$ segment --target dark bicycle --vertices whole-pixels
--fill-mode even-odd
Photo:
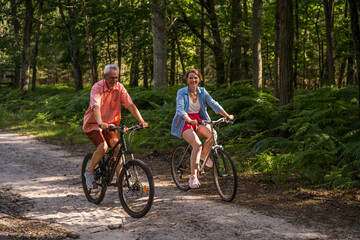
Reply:
[[[128,128],[126,126],[118,127],[112,126],[107,129],[112,130],[119,130],[120,134],[119,140],[113,148],[104,155],[94,169],[95,179],[97,187],[93,189],[87,186],[84,174],[89,167],[91,161],[92,153],[86,155],[83,161],[81,172],[82,184],[86,197],[88,201],[99,205],[104,198],[108,186],[117,186],[120,201],[124,209],[131,217],[138,218],[145,216],[151,208],[153,202],[155,189],[154,184],[153,177],[150,170],[141,160],[135,159],[132,153],[128,151],[125,139],[125,133],[129,131],[129,145],[131,142],[131,138],[134,131],[144,129],[139,125]],[[116,184],[112,183],[117,167],[120,163],[120,159],[122,159],[123,166]],[[114,149],[121,143],[119,152],[114,163],[110,161],[113,155]],[[126,154],[131,154],[131,160],[126,160]]]
[[[219,195],[225,201],[230,202],[236,197],[238,181],[235,165],[229,153],[220,145],[218,145],[216,137],[216,132],[214,129],[214,125],[221,122],[230,123],[226,118],[221,118],[216,121],[200,121],[200,124],[204,125],[208,124],[211,128],[212,136],[214,140],[209,157],[209,158],[202,162],[199,167],[199,174],[204,174],[206,163],[210,157],[213,162],[213,174],[215,185]],[[171,159],[171,171],[174,182],[179,189],[186,191],[190,189],[188,182],[191,174],[190,159],[192,149],[191,145],[180,144],[174,148]]]

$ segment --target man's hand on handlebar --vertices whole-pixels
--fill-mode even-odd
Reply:
[[[116,126],[112,124],[102,123],[100,125],[99,123],[99,128],[103,129],[104,131],[106,129],[115,127]]]
[[[147,128],[148,127],[148,123],[146,122],[141,122],[138,124],[144,128]]]

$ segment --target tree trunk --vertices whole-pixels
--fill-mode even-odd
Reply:
[[[228,64],[229,74],[230,78],[229,79],[230,84],[233,82],[240,80],[242,75],[241,72],[241,47],[242,43],[241,38],[241,30],[242,0],[233,0],[233,7],[231,29],[230,48],[229,52],[230,52],[229,56],[230,60]]]
[[[37,73],[37,59],[38,55],[39,43],[40,35],[42,27],[42,23],[38,23],[37,26],[37,32],[35,42],[34,52],[33,59],[33,66],[32,85],[32,91],[35,91],[36,87]],[[39,11],[39,18],[41,22],[42,16],[43,1],[45,0],[40,0]]]
[[[350,54],[349,54],[347,58],[347,62],[346,79],[346,84],[347,86],[351,85],[355,85],[354,78],[354,56]],[[350,48],[353,49],[354,47],[353,41],[349,42],[350,46],[351,44]]]
[[[149,89],[148,79],[149,77],[148,72],[149,68],[148,57],[148,49],[146,48],[144,48],[143,66],[143,87],[147,89],[148,87]]]
[[[330,84],[335,84],[335,62],[334,41],[334,0],[323,0],[325,16],[326,35],[327,51],[328,70],[329,76],[329,80]]]
[[[130,81],[129,86],[132,87],[136,87],[138,86],[139,76],[139,66],[138,41],[138,36],[133,36],[132,46],[131,50],[132,52],[132,56],[130,74]]]
[[[202,77],[202,79],[200,84],[203,88],[204,87],[205,79],[205,57],[204,59],[205,53],[205,45],[204,40],[203,40],[205,35],[204,34],[205,27],[204,10],[204,6],[201,6],[201,31],[200,33],[202,37],[201,36],[200,43],[200,70]],[[185,75],[185,74],[186,73],[182,74]]]
[[[153,44],[153,60],[154,64],[153,68],[154,74],[154,88],[166,88],[167,86],[167,38],[166,21],[164,9],[165,4],[165,0],[152,0],[152,22]]]
[[[182,68],[182,73],[184,76],[186,72],[185,65],[183,58],[182,52],[180,47],[180,43],[178,39],[177,32],[177,30],[175,25],[174,23],[173,28],[177,47],[180,60],[180,61]]]
[[[281,48],[279,52],[280,60],[280,73],[279,77],[280,89],[280,101],[279,103],[281,106],[290,103],[293,99],[293,80],[292,82],[293,74],[293,70],[292,59],[294,30],[293,15],[293,8],[292,1],[284,0],[278,0],[280,4],[280,30],[279,39]]]
[[[18,13],[17,12],[18,5],[17,5],[15,0],[11,0],[10,2],[12,15],[13,15],[12,21],[14,28],[15,43],[13,44],[15,45],[14,62],[15,66],[14,71],[14,76],[13,85],[16,89],[20,87],[20,81],[21,61],[21,56],[19,51],[20,47],[20,23],[17,17]]]
[[[170,72],[169,85],[172,86],[175,84],[175,76],[176,58],[176,40],[174,36],[172,40],[171,38],[171,53],[170,58],[171,56],[170,67]]]
[[[33,13],[34,11],[32,3],[32,0],[26,0],[26,11],[25,26],[23,42],[22,63],[21,83],[20,87],[25,94],[28,90],[29,81],[30,75],[30,48],[32,29]]]
[[[220,85],[226,83],[225,80],[225,59],[223,49],[223,44],[218,25],[217,16],[216,12],[215,11],[215,5],[214,0],[207,0],[204,7],[207,10],[210,22],[210,27],[212,35],[212,37],[214,40],[213,50],[215,59],[215,66],[217,78],[217,84]]]
[[[252,43],[253,75],[253,79],[252,84],[254,88],[263,87],[264,87],[263,83],[262,70],[262,65],[261,44],[261,34],[262,28],[261,30],[262,14],[262,0],[255,0],[253,6],[253,10],[252,31]]]
[[[279,63],[279,56],[280,44],[279,40],[280,34],[280,4],[279,0],[276,1],[275,18],[275,38],[274,57],[274,97],[277,97],[275,98],[280,99],[280,93],[279,74],[279,68],[280,70]]]
[[[92,84],[94,85],[97,81],[96,74],[95,76],[94,62],[92,52],[91,41],[89,31],[89,27],[87,17],[86,7],[85,4],[85,0],[82,0],[83,10],[84,17],[85,21],[85,25],[87,40],[88,46],[88,50],[90,62],[91,73],[92,79]]]
[[[356,78],[358,82],[359,88],[359,99],[360,97],[360,48],[360,35],[359,22],[359,18],[358,13],[360,6],[357,6],[356,0],[349,0],[350,7],[351,27],[355,52],[356,60],[357,64],[356,73],[357,74]],[[360,119],[360,100],[359,102],[359,121]]]
[[[78,44],[74,39],[73,33],[75,32],[74,30],[75,26],[69,24],[70,21],[67,21],[64,13],[62,4],[61,0],[59,0],[59,11],[63,20],[69,45],[73,66],[74,75],[75,83],[75,91],[79,91],[83,89],[83,82],[81,70],[79,62],[79,54],[80,52]],[[72,0],[68,0],[67,4],[69,11],[69,18],[71,19],[71,22],[75,22],[74,18],[75,18],[73,9],[73,5]]]
[[[121,76],[122,76],[121,72],[122,56],[122,50],[121,39],[121,35],[120,22],[118,19],[116,22],[117,39],[117,59],[119,70],[119,82],[121,82]]]
[[[251,57],[252,56],[248,56],[249,49],[251,48],[250,37],[250,33],[246,30],[242,35],[242,43],[243,51],[242,60],[243,78],[249,79],[253,76],[250,73]],[[251,27],[251,21],[249,17],[248,4],[248,0],[243,0],[243,20],[245,27],[245,29],[250,29]]]
[[[209,0],[207,1],[201,0],[200,3],[206,10],[208,14],[206,15],[209,17],[210,25],[210,31],[212,35],[213,43],[205,39],[201,34],[187,17],[185,10],[182,10],[182,17],[184,18],[178,21],[184,21],[191,31],[206,45],[212,50],[214,55],[215,60],[216,78],[217,85],[225,83],[225,59],[223,49],[223,45],[218,26],[217,20],[217,16],[215,12],[214,0]]]
[[[299,45],[299,0],[295,0],[295,37],[295,41],[294,60],[294,67],[293,82],[295,90],[297,87],[298,89],[297,79],[298,63]]]

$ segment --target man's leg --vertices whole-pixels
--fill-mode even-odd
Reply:
[[[120,158],[120,161],[117,167],[116,172],[117,178],[118,178],[122,169],[122,158]],[[120,140],[117,138],[113,138],[109,140],[109,143],[111,147],[115,146],[115,144]],[[119,152],[120,148],[120,144],[114,149],[114,153],[113,157],[115,157],[116,158]]]
[[[108,148],[108,146],[106,142],[103,142],[98,145],[96,150],[93,154],[91,159],[91,163],[89,168],[88,171],[89,172],[93,172],[95,167],[99,162],[106,152]]]

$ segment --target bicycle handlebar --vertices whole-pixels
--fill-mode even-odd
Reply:
[[[116,126],[110,125],[107,129],[111,131],[120,130],[121,132],[125,132],[129,131],[138,130],[144,129],[145,128],[141,125],[136,125],[131,127],[121,126]]]
[[[203,120],[202,120],[198,122],[202,125],[210,124],[208,125],[213,125],[217,123],[223,122],[228,123],[232,123],[232,121],[228,120],[228,119],[224,117],[222,118],[221,118],[215,121]]]

